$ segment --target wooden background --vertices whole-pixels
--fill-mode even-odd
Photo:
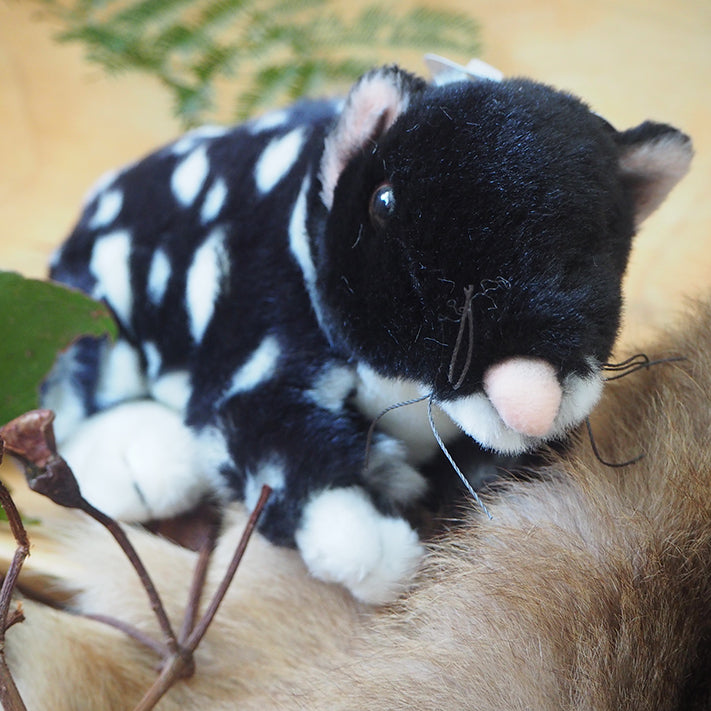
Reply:
[[[711,2],[706,0],[442,0],[447,6],[468,12],[482,23],[483,58],[509,74],[531,76],[577,93],[620,129],[650,118],[674,123],[694,137],[697,153],[691,173],[660,211],[649,220],[638,237],[626,285],[628,304],[622,342],[638,341],[652,329],[673,320],[686,295],[701,294],[711,276],[711,242],[707,236],[711,205]],[[104,171],[132,159],[175,136],[181,129],[171,115],[169,98],[151,78],[131,75],[110,78],[84,61],[80,46],[58,44],[52,39],[57,28],[39,14],[40,4],[26,0],[0,0],[0,267],[33,276],[44,275],[47,258],[71,226],[86,188]],[[417,59],[405,65],[415,71],[423,70]],[[383,61],[402,60],[397,56],[382,56]]]

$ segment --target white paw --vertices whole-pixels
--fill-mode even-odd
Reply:
[[[200,465],[199,453],[193,433],[183,423],[179,415],[165,406],[150,400],[140,400],[125,403],[89,417],[60,445],[59,450],[74,472],[83,495],[90,503],[110,516],[123,521],[140,521],[171,516],[191,508],[212,488]]]
[[[297,545],[308,568],[315,577],[325,581],[339,583],[348,588],[355,597],[365,602],[379,604],[393,601],[404,590],[416,571],[423,554],[423,549],[414,530],[402,519],[383,515],[378,511],[362,489],[353,487],[323,491],[313,497],[305,507],[302,523],[296,534]]]

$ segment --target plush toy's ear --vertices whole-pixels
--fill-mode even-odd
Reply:
[[[408,106],[411,96],[426,86],[423,80],[394,66],[387,66],[369,72],[359,79],[350,91],[341,114],[325,140],[320,170],[322,189],[321,196],[328,210],[332,207],[334,190],[340,175],[349,160],[368,143],[376,141]]]
[[[646,122],[639,126],[619,134],[618,139],[621,148],[620,167],[623,178],[631,187],[635,202],[635,222],[638,226],[662,203],[671,190],[687,172],[693,155],[692,143],[689,137],[669,125]]]

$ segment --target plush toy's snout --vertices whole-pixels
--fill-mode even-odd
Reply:
[[[561,404],[562,391],[554,369],[548,362],[537,358],[513,357],[489,367],[484,376],[484,390],[492,404],[505,424],[510,428],[521,434],[534,437],[545,437],[550,433]]]
[[[506,454],[518,454],[528,451],[546,441],[558,438],[585,419],[600,397],[603,381],[598,370],[582,375],[571,373],[560,381],[552,364],[540,358],[516,356],[498,362],[487,369],[483,377],[483,391],[450,400],[442,400],[438,404],[462,430],[485,448]]]

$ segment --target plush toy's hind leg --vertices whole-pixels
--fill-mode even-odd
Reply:
[[[238,497],[252,508],[264,483],[273,490],[259,521],[259,529],[271,542],[298,547],[309,570],[319,579],[343,584],[360,600],[376,603],[392,600],[408,584],[422,554],[417,534],[400,514],[419,499],[427,488],[424,478],[406,461],[406,451],[397,441],[379,432],[374,436],[366,464],[367,420],[346,406],[328,407],[286,378],[273,377],[231,397],[219,409],[214,428],[224,441],[225,459],[220,469]]]
[[[170,408],[151,400],[138,400],[124,403],[86,418],[60,446],[60,451],[74,471],[82,493],[89,502],[112,517],[126,521],[146,520],[171,516],[189,509],[214,488],[201,467],[200,453],[191,430],[184,425],[179,415]]]

